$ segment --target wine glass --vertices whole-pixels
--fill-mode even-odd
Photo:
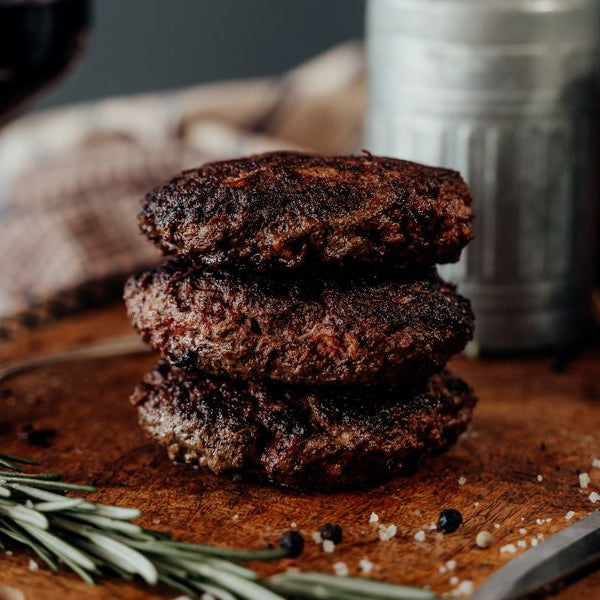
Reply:
[[[88,44],[91,21],[91,8],[89,0],[0,0],[0,125],[4,124],[19,113],[43,90],[66,74]]]

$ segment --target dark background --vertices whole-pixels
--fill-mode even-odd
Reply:
[[[94,30],[91,46],[74,73],[37,106],[46,106],[108,96],[184,86],[209,81],[279,73],[340,42],[361,37],[363,29],[364,0],[95,0],[94,5]]]

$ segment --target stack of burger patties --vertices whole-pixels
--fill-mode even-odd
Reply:
[[[447,449],[469,423],[476,400],[467,384],[443,368],[450,357],[461,350],[472,336],[473,318],[469,303],[436,274],[435,264],[455,261],[472,236],[469,189],[455,171],[370,155],[333,157],[280,152],[209,164],[182,173],[147,195],[139,218],[142,232],[172,258],[160,267],[129,279],[124,295],[130,320],[143,339],[163,355],[159,363],[136,388],[132,398],[139,411],[140,424],[174,459],[218,473],[256,478],[298,488],[322,490],[373,483],[415,467],[421,457]]]

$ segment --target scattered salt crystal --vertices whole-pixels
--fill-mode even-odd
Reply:
[[[153,524],[157,525],[161,522],[159,518],[155,518],[152,520]]]
[[[498,523],[494,523],[494,528],[499,529],[501,525]]]
[[[523,535],[527,533],[527,532],[526,528],[520,528],[519,531],[520,534]]]
[[[500,553],[516,553],[517,551],[517,547],[513,544],[506,544],[500,548]]]
[[[491,545],[493,541],[493,537],[491,533],[487,531],[480,531],[476,537],[476,545],[480,548],[487,548]]]
[[[322,544],[323,551],[327,553],[333,553],[335,549],[335,545],[333,541],[331,540],[324,540]]]
[[[592,467],[595,468],[600,468],[600,458],[593,458],[592,461]]]
[[[540,540],[541,540],[545,537],[544,536],[542,533],[538,533],[537,535],[537,539]]]
[[[25,506],[30,509],[33,509],[34,505],[32,501],[29,499],[27,499],[25,503]]]
[[[474,585],[472,581],[468,580],[463,580],[454,591],[453,594],[457,596],[462,596],[467,597],[472,595],[474,591]]]
[[[549,517],[545,519],[545,522],[548,523],[552,522],[552,518]]]
[[[379,516],[374,512],[373,511],[370,515],[369,519],[369,523],[375,523],[379,521]]]
[[[544,522],[543,519],[538,518],[537,520],[536,518],[536,524],[540,525],[541,524]]]
[[[459,581],[459,578],[456,576],[451,576],[449,580],[450,584],[454,586],[458,585]]]
[[[522,539],[517,541],[517,546],[521,548],[525,548],[527,545],[525,540]]]
[[[467,481],[466,477],[462,476],[458,478],[458,483],[460,486],[464,486],[467,482]]]
[[[362,573],[367,574],[371,573],[374,567],[374,565],[371,561],[366,558],[362,558],[359,562],[359,567]]]
[[[6,550],[5,553],[5,555],[11,557],[9,556],[13,556],[14,552],[10,550]]]
[[[448,570],[453,570],[455,569],[457,564],[455,560],[449,560],[448,562],[447,560],[446,566]]]
[[[537,539],[536,538],[532,538],[530,542],[530,543],[532,547],[536,547],[538,544],[539,543]]]
[[[600,495],[596,492],[591,492],[589,496],[589,500],[594,504],[599,500],[600,500]]]
[[[28,567],[30,571],[36,571],[39,569],[39,565],[38,564],[35,560],[31,559],[29,561]]]
[[[565,520],[569,521],[570,520],[574,517],[576,513],[573,511],[568,511],[565,516]]]
[[[239,520],[239,516],[240,515],[236,514],[234,516],[233,514],[232,520],[235,521]]]
[[[474,507],[478,507],[480,503],[477,501],[475,502],[474,503]]]
[[[333,566],[335,574],[339,576],[346,576],[349,574],[349,570],[347,564],[344,562],[336,562]]]
[[[293,529],[297,529],[297,525],[295,521],[292,521],[290,524],[290,528]]]
[[[542,482],[543,480],[543,476],[540,474],[538,474],[536,478],[538,482]]]
[[[425,532],[422,530],[420,530],[415,533],[414,538],[417,542],[423,542],[425,539]]]
[[[397,527],[393,524],[388,525],[390,526],[379,525],[379,529],[378,534],[381,541],[388,541],[395,536],[397,532]]]
[[[437,529],[437,524],[434,522],[433,522],[429,524],[428,529],[433,531]]]
[[[318,531],[311,533],[312,540],[317,544],[321,544],[323,541],[323,540],[319,531]]]
[[[445,566],[440,566],[438,570],[440,574],[442,574],[446,573],[447,569]]]
[[[586,472],[579,474],[579,482],[580,486],[582,489],[586,489],[589,485],[591,480],[590,479],[589,474]]]

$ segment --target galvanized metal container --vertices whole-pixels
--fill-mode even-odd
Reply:
[[[370,0],[367,9],[367,43],[370,99],[366,127],[366,147],[373,152],[458,169],[473,191],[476,237],[457,264],[441,267],[442,276],[459,283],[459,289],[471,299],[476,313],[476,341],[486,350],[528,349],[567,344],[584,334],[589,325],[594,212],[596,201],[594,176],[599,167],[592,151],[598,95],[600,0]]]

